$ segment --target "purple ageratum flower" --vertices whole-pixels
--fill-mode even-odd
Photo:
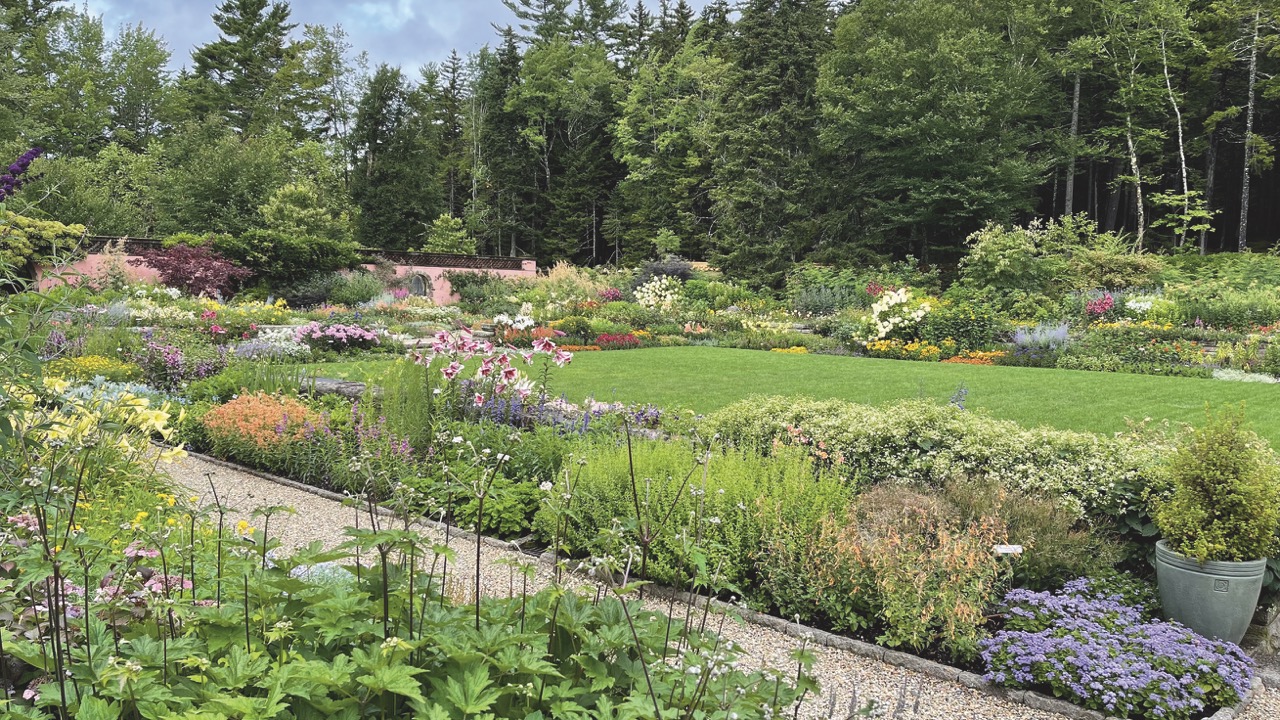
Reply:
[[[1068,583],[1058,594],[1013,590],[1006,595],[1006,629],[982,643],[982,656],[987,666],[986,680],[1010,687],[1049,687],[1054,693],[1093,709],[1117,716],[1184,719],[1203,714],[1207,709],[1234,705],[1251,688],[1253,662],[1234,644],[1204,638],[1177,623],[1146,620],[1141,607],[1130,606],[1085,578]]]

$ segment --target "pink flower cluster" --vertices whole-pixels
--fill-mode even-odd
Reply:
[[[27,512],[21,514],[7,517],[7,521],[12,525],[33,533],[39,531],[39,523],[36,517]]]
[[[361,326],[336,323],[324,324],[314,321],[298,328],[295,332],[295,339],[299,342],[305,343],[314,347],[334,349],[343,349],[351,347],[369,347],[380,344],[380,339],[377,333]]]
[[[194,587],[191,581],[183,577],[179,576],[156,573],[146,580],[143,586],[145,590],[158,595],[162,594],[167,595],[174,590],[183,591],[191,590]]]
[[[1101,317],[1114,308],[1115,304],[1113,296],[1108,293],[1097,299],[1086,302],[1086,310],[1090,317]]]
[[[553,341],[543,338],[534,340],[532,350],[523,352],[511,346],[498,346],[487,340],[476,340],[469,329],[464,329],[456,334],[443,330],[434,335],[430,353],[414,352],[411,357],[417,364],[430,365],[439,357],[449,361],[440,371],[448,382],[457,379],[465,368],[464,363],[479,357],[480,361],[475,377],[477,382],[486,384],[493,395],[501,395],[512,390],[524,401],[534,390],[532,382],[523,376],[517,366],[518,361],[530,366],[538,354],[548,355],[556,366],[563,367],[572,361],[572,354],[557,347]],[[486,401],[486,392],[476,391],[473,399],[475,406],[483,406]]]
[[[123,553],[126,558],[134,559],[145,558],[155,558],[160,556],[159,550],[146,547],[137,540],[125,548]]]

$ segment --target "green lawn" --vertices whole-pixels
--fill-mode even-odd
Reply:
[[[968,389],[965,406],[1029,426],[1040,425],[1096,432],[1113,432],[1126,428],[1126,418],[1201,422],[1205,403],[1246,402],[1246,413],[1254,428],[1280,448],[1280,386],[1199,379],[1024,368],[957,365],[815,355],[799,355],[700,347],[680,347],[627,351],[578,353],[570,366],[553,374],[553,392],[577,400],[590,396],[606,401],[647,402],[705,413],[755,394],[801,395],[874,404],[917,396],[946,402],[962,384]],[[322,375],[375,380],[383,363],[314,365]]]

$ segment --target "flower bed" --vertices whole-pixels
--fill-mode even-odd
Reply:
[[[1125,598],[1083,577],[1055,593],[1012,590],[1005,597],[1006,628],[981,644],[987,680],[1005,686],[1047,690],[1087,708],[1124,718],[1157,718],[1185,720],[1222,707],[1233,707],[1250,692],[1253,662],[1234,644],[1203,638],[1177,623],[1153,620],[1142,604],[1127,604]]]

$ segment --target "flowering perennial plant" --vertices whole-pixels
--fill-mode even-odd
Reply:
[[[99,355],[88,355],[56,360],[48,363],[45,368],[46,374],[79,381],[87,381],[96,378],[102,378],[109,381],[123,382],[140,379],[142,372],[138,365]]]
[[[603,350],[618,350],[639,348],[642,345],[640,340],[634,333],[622,333],[618,334],[604,333],[597,336],[594,344],[598,346]]]
[[[314,349],[344,351],[342,350],[368,349],[381,344],[381,339],[378,332],[361,326],[341,323],[333,323],[323,324],[317,321],[313,321],[298,328],[294,335],[295,339],[308,345]]]
[[[21,187],[35,178],[28,176],[26,178],[31,163],[45,151],[39,147],[34,147],[24,153],[0,175],[0,204],[8,198],[16,194]]]
[[[1251,690],[1253,662],[1234,644],[1203,638],[1180,624],[1149,619],[1143,605],[1127,605],[1121,595],[1109,593],[1095,581],[1082,577],[1055,593],[1013,590],[1005,595],[1006,628],[982,643],[982,656],[987,668],[986,680],[1003,686],[1031,688],[1049,687],[1054,694],[1110,716],[1177,720],[1199,717],[1217,708],[1234,706]]]
[[[233,353],[238,359],[257,360],[272,360],[293,359],[309,356],[312,351],[311,346],[298,340],[294,331],[286,328],[260,331],[257,337],[242,342],[235,346]]]
[[[511,346],[499,346],[488,340],[477,340],[469,329],[464,329],[456,333],[442,330],[435,335],[429,353],[415,352],[410,356],[415,363],[429,367],[438,362],[442,363],[440,374],[455,393],[460,391],[465,364],[478,359],[473,377],[467,387],[471,405],[481,409],[491,398],[512,393],[522,402],[528,399],[535,389],[535,385],[519,368],[519,364],[532,365],[536,356],[543,356],[556,366],[563,367],[572,361],[572,354],[558,347],[548,338],[538,338],[533,341],[531,350],[523,351]],[[547,366],[544,365],[541,400],[545,400]],[[442,392],[445,388],[435,388]]]
[[[682,298],[681,289],[681,281],[675,277],[664,275],[659,275],[635,289],[636,303],[648,309],[669,312],[679,305]]]
[[[1092,318],[1101,318],[1114,309],[1115,305],[1114,297],[1108,293],[1098,298],[1091,300],[1086,303],[1086,312]]]
[[[130,355],[129,359],[143,370],[144,377],[149,384],[164,390],[175,390],[194,380],[204,379],[220,373],[228,364],[228,355],[225,345],[197,353],[198,348],[183,349],[180,345],[168,343],[162,338],[148,339],[140,350]]]
[[[867,353],[870,357],[896,359],[924,361],[937,361],[951,358],[957,353],[957,347],[955,341],[947,339],[936,345],[925,340],[914,340],[907,342],[895,339],[870,341],[866,346]]]
[[[999,350],[993,351],[983,351],[972,350],[968,351],[964,351],[959,354],[943,360],[941,362],[955,364],[986,365],[995,365],[996,361],[1006,357],[1007,353]]]
[[[894,290],[884,290],[871,308],[871,313],[867,321],[867,326],[861,339],[864,344],[872,341],[885,339],[892,336],[901,337],[912,337],[924,318],[932,309],[932,305],[927,301],[914,302],[910,288],[904,287]]]
[[[261,450],[293,440],[302,439],[322,423],[318,415],[296,399],[258,393],[253,395],[243,395],[206,413],[201,420],[215,446],[249,444]]]

